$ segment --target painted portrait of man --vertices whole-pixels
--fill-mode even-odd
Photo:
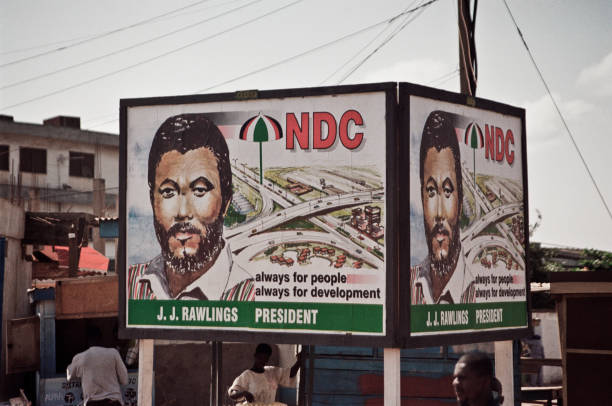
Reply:
[[[474,302],[474,287],[473,278],[466,266],[461,245],[459,221],[462,213],[463,195],[463,184],[459,146],[455,129],[454,115],[441,111],[435,111],[429,114],[423,129],[420,147],[420,192],[423,211],[423,220],[428,251],[426,258],[418,265],[411,267],[411,304],[457,303]]]
[[[148,156],[148,185],[155,232],[161,253],[148,262],[130,265],[128,272],[128,299],[252,300],[253,280],[243,269],[233,265],[231,250],[223,237],[223,219],[232,199],[232,178],[228,146],[218,127],[205,114],[181,114],[166,119],[156,131]]]

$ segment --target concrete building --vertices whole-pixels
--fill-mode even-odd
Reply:
[[[79,117],[59,116],[44,120],[43,124],[21,123],[15,122],[12,116],[0,115],[0,197],[5,199],[29,212],[73,212],[90,213],[100,217],[116,217],[118,213],[119,157],[119,135],[80,129]],[[115,251],[114,243],[110,241],[100,246],[100,241],[95,234],[92,238],[98,250],[113,258]]]

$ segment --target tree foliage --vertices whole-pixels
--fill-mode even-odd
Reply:
[[[583,252],[585,259],[579,262],[582,267],[580,270],[612,270],[612,253],[610,252],[596,250],[590,249],[585,249]]]

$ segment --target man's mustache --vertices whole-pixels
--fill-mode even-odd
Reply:
[[[450,233],[448,229],[444,227],[441,223],[436,223],[432,230],[431,234],[434,235],[440,234],[450,237]]]
[[[167,237],[176,237],[177,234],[180,233],[201,234],[203,232],[192,224],[188,223],[176,223],[169,228],[167,232]]]

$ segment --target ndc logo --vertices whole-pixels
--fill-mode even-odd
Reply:
[[[259,113],[258,115],[250,118],[242,125],[239,136],[240,139],[245,141],[264,142],[281,139],[283,136],[283,132],[279,122],[270,116]]]
[[[476,123],[472,122],[466,128],[464,138],[464,143],[473,149],[478,149],[484,147],[484,141],[482,129]]]
[[[307,112],[301,112],[299,122],[295,113],[286,113],[286,150],[292,150],[296,148],[296,142],[298,147],[303,150],[324,150],[332,148],[338,137],[343,147],[349,150],[354,150],[360,146],[364,138],[364,132],[357,131],[355,127],[360,127],[364,126],[364,121],[362,116],[357,110],[349,109],[338,117],[329,112],[320,111],[311,113]]]
[[[500,162],[506,161],[509,165],[513,164],[515,157],[514,148],[515,142],[513,133],[509,128],[505,133],[502,128],[486,124],[484,134],[480,126],[473,121],[466,128],[463,141],[468,146],[475,149],[485,148],[485,159]]]

